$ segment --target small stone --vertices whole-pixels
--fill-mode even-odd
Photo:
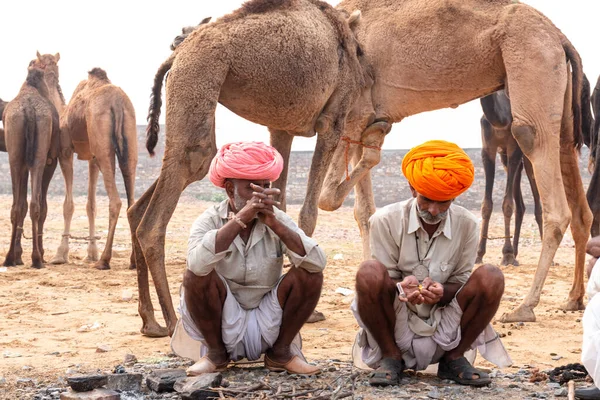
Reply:
[[[518,384],[512,383],[508,385],[508,388],[519,388],[520,386]]]
[[[132,374],[124,373],[120,373],[116,374],[112,374],[107,376],[107,383],[106,385],[107,389],[118,391],[139,391],[141,390],[143,375],[139,374],[131,373]]]
[[[98,353],[109,352],[111,349],[110,345],[106,344],[99,344],[97,347],[96,352]]]
[[[16,380],[16,384],[22,386],[34,386],[35,384],[32,379],[28,378],[19,378]]]
[[[137,358],[135,355],[131,354],[126,354],[124,358],[124,364],[134,364],[138,362]]]
[[[438,391],[437,388],[434,388],[434,389],[428,392],[427,397],[433,399],[441,399],[442,397]]]
[[[32,370],[33,368],[33,367],[25,365],[25,366],[22,367],[22,370]]]
[[[18,358],[23,356],[19,353],[7,351],[4,351],[3,353],[3,357],[6,358]]]
[[[96,388],[104,386],[107,382],[107,375],[87,375],[89,376],[84,376],[68,377],[67,380],[68,385],[76,392],[83,392],[90,391]]]
[[[563,358],[562,356],[556,356],[551,358],[553,359],[551,360],[557,361]]]
[[[554,353],[550,353],[551,356],[555,356],[558,354]]]
[[[519,322],[518,321],[517,326],[521,327],[525,326],[524,322]]]
[[[554,392],[554,396],[557,397],[565,397],[568,395],[568,391],[567,388],[559,388],[561,389],[556,389]]]
[[[121,300],[125,302],[129,301],[133,298],[133,294],[131,290],[127,289],[125,289],[122,291]]]
[[[67,392],[61,393],[60,400],[120,400],[121,398],[120,394],[117,392],[105,389],[93,389],[95,390],[84,392],[77,392],[70,390]]]
[[[559,383],[553,382],[549,382],[547,385],[548,388],[551,389],[557,389],[561,388],[561,385]]]
[[[113,373],[116,374],[122,374],[126,373],[126,369],[122,365],[118,365],[114,368]]]
[[[155,392],[161,393],[164,392],[173,392],[175,383],[178,379],[186,377],[186,372],[182,369],[169,369],[165,370],[156,370],[151,373],[151,375],[146,378],[146,383],[149,388]]]
[[[220,386],[222,379],[222,373],[208,373],[210,374],[205,374],[195,377],[190,377],[177,380],[174,386],[175,391],[181,394],[183,399],[202,399],[210,396],[214,396],[216,392],[207,389],[214,387]]]
[[[2,386],[6,385],[7,382],[5,378],[4,377],[0,377],[0,386]]]

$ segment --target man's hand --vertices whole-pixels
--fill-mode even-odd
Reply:
[[[403,302],[408,302],[415,305],[424,304],[424,298],[421,294],[419,290],[419,282],[416,277],[412,276],[407,276],[400,283],[402,288],[405,293],[406,297],[399,296],[399,300]]]
[[[586,248],[586,252],[590,255],[595,258],[600,258],[600,236],[596,236],[588,241]]]
[[[254,191],[253,196],[246,204],[236,215],[246,224],[250,222],[257,217],[268,226],[275,217],[273,206],[277,206],[281,204],[273,199],[273,195],[276,195],[280,193],[279,189],[273,188],[266,189],[257,185],[251,184],[251,187]]]
[[[251,183],[251,187],[254,191],[252,201],[256,200],[253,206],[256,211],[256,214],[262,222],[269,226],[276,220],[273,206],[280,206],[280,202],[274,200],[273,196],[280,194],[280,190],[276,188],[265,188]]]
[[[442,299],[444,292],[444,288],[442,284],[434,281],[429,277],[427,277],[423,280],[421,294],[423,296],[425,304],[433,305],[438,303]]]

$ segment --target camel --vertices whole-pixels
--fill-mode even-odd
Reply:
[[[593,215],[593,222],[591,232],[592,237],[600,235],[600,196],[597,195],[600,193],[600,165],[597,161],[600,143],[598,136],[600,133],[600,78],[599,76],[592,95],[592,106],[595,119],[594,125],[592,131],[589,148],[590,148],[590,165],[593,169],[592,177],[588,188],[586,196]]]
[[[166,145],[160,176],[128,211],[138,277],[139,297],[139,312],[143,322],[141,331],[144,335],[156,337],[172,334],[177,320],[168,286],[164,263],[164,249],[166,228],[183,190],[191,183],[204,177],[217,150],[215,142],[215,109],[218,102],[244,118],[269,128],[271,135],[280,139],[277,148],[287,159],[293,135],[312,136],[317,133],[317,150],[313,158],[309,181],[312,188],[308,192],[315,207],[326,170],[320,165],[328,165],[342,133],[351,107],[363,93],[367,93],[371,81],[360,49],[350,27],[358,21],[361,13],[353,13],[346,17],[327,4],[318,0],[251,0],[234,12],[208,24],[203,24],[178,45],[172,54],[160,67],[155,78],[149,115],[147,149],[152,154],[157,141],[163,77],[169,71],[166,83]],[[148,286],[148,268],[152,276],[167,327],[161,327],[155,319]]]
[[[363,146],[352,146],[350,141],[339,143],[319,198],[320,209],[336,210],[352,188],[356,186],[355,213],[363,239],[363,250],[368,251],[368,218],[375,211],[370,178],[370,169],[379,162],[381,144],[391,124],[417,113],[459,105],[502,89],[506,90],[511,101],[512,124],[511,132],[526,157],[531,161],[542,203],[544,236],[540,258],[531,289],[519,307],[499,318],[504,322],[535,321],[534,309],[539,302],[541,291],[556,251],[570,222],[576,249],[574,281],[565,309],[573,310],[583,309],[585,247],[592,218],[585,196],[578,165],[578,150],[582,144],[580,99],[583,73],[580,56],[565,36],[546,17],[530,6],[509,0],[408,0],[392,2],[385,0],[344,0],[336,7],[347,12],[360,9],[363,15],[356,27],[356,34],[373,69],[375,82],[371,91],[379,132],[368,128],[362,135],[359,128],[347,130],[348,140],[362,142]],[[309,224],[300,225],[308,234],[312,233],[316,219],[315,214]],[[354,167],[346,180],[346,152]],[[362,112],[371,113],[366,106]]]
[[[6,104],[3,114],[3,120],[11,173],[13,200],[11,211],[11,243],[3,265],[8,266],[23,265],[22,256],[21,238],[23,231],[23,223],[27,213],[27,184],[31,175],[31,189],[30,216],[32,224],[32,268],[42,268],[44,263],[43,228],[47,213],[47,193],[50,181],[57,164],[59,144],[59,114],[51,101],[49,87],[56,83],[53,73],[50,69],[39,69],[32,60],[29,67],[26,80],[15,99]]]
[[[489,222],[493,208],[492,195],[494,181],[496,153],[500,154],[501,161],[507,173],[507,180],[502,207],[505,221],[505,227],[502,265],[519,265],[517,258],[520,233],[525,207],[520,184],[522,171],[524,166],[529,181],[534,202],[534,213],[541,237],[543,238],[542,211],[539,196],[531,163],[523,154],[511,131],[512,118],[509,100],[505,91],[502,90],[480,99],[484,114],[481,119],[482,135],[482,158],[485,174],[486,184],[484,201],[482,203],[482,222],[479,246],[475,263],[481,263],[486,250]],[[582,110],[582,132],[585,145],[591,148],[595,139],[592,135],[593,121],[590,105],[590,84],[584,73],[581,98]],[[510,241],[510,220],[515,210],[515,226],[513,242]],[[590,150],[590,164],[594,161]]]
[[[6,152],[5,138],[4,135],[4,129],[0,128],[0,151],[5,152]],[[7,103],[1,99],[0,100],[0,121],[3,121],[3,114],[5,107]]]
[[[505,227],[502,265],[519,265],[517,260],[520,232],[525,210],[525,206],[521,190],[521,175],[524,167],[528,178],[534,199],[535,217],[541,235],[543,238],[542,211],[531,163],[523,154],[516,140],[511,133],[512,118],[509,99],[503,89],[481,99],[481,103],[484,114],[481,119],[482,149],[481,153],[486,180],[485,194],[481,209],[482,219],[480,239],[475,264],[482,263],[486,250],[489,224],[493,208],[492,196],[495,173],[496,152],[498,153],[507,175],[506,184],[502,206]],[[515,213],[515,224],[513,241],[511,244],[510,223],[514,211]]]
[[[61,117],[61,133],[71,140],[74,150],[80,160],[87,160],[89,164],[89,178],[87,212],[89,223],[88,261],[95,262],[95,268],[102,270],[110,269],[113,239],[121,206],[121,202],[115,180],[115,154],[123,176],[127,198],[128,208],[134,201],[135,176],[137,161],[137,132],[133,105],[123,90],[110,82],[105,71],[100,68],[93,68],[88,74],[88,79],[80,82],[76,88],[68,105]],[[73,182],[73,153],[70,152],[60,159],[67,189],[65,199],[65,228],[62,240],[51,263],[60,264],[68,262],[70,227],[73,211],[69,205],[73,204],[72,186]],[[109,199],[109,230],[104,250],[99,260],[95,232],[96,200],[96,189],[99,170],[101,172]],[[133,264],[133,253],[131,259]]]

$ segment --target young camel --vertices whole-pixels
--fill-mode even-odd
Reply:
[[[583,309],[585,247],[592,218],[586,199],[579,170],[577,149],[582,145],[581,116],[582,65],[579,55],[567,38],[544,16],[530,6],[510,0],[411,0],[392,2],[385,0],[343,0],[337,7],[349,12],[358,8],[364,14],[356,28],[356,33],[373,68],[375,77],[371,95],[379,132],[372,129],[361,134],[361,129],[347,129],[348,138],[364,143],[359,158],[347,181],[343,178],[346,170],[346,142],[337,149],[318,203],[322,209],[336,210],[352,188],[357,184],[355,212],[363,238],[363,248],[368,251],[368,219],[375,210],[369,173],[371,168],[379,162],[381,145],[391,124],[411,115],[426,111],[455,106],[505,88],[510,94],[513,121],[511,131],[526,157],[531,161],[542,203],[544,236],[538,266],[531,289],[519,307],[503,316],[502,321],[535,321],[534,307],[538,304],[544,282],[557,249],[570,222],[576,248],[574,280],[566,310]],[[308,233],[312,233],[315,223],[299,225]],[[349,158],[356,160],[360,152],[353,148]],[[363,112],[371,113],[367,106]]]
[[[32,268],[43,268],[43,228],[47,213],[47,193],[50,181],[56,167],[59,147],[59,115],[51,101],[48,87],[54,80],[45,70],[36,67],[31,62],[26,80],[15,99],[6,105],[3,115],[7,149],[9,158],[13,195],[13,202],[11,210],[11,220],[12,230],[10,247],[3,265],[8,266],[23,265],[22,256],[21,238],[23,231],[23,224],[27,211],[27,185],[30,174],[31,176],[31,189],[30,216],[32,223]]]
[[[157,142],[161,85],[166,72],[170,70],[166,84],[167,111],[166,116],[167,134],[163,164],[159,178],[128,211],[138,275],[139,311],[143,321],[142,333],[149,336],[164,336],[173,332],[177,320],[168,286],[164,265],[166,228],[182,191],[191,183],[204,178],[216,152],[215,135],[215,109],[217,101],[244,118],[266,126],[285,140],[278,149],[286,158],[289,153],[292,135],[311,136],[319,133],[309,181],[312,188],[308,192],[315,207],[326,170],[322,165],[328,165],[344,128],[345,121],[352,105],[369,83],[369,78],[361,64],[362,54],[349,26],[360,14],[353,14],[348,20],[329,5],[318,0],[278,1],[254,0],[244,4],[240,9],[210,24],[203,24],[182,41],[156,74],[150,111],[147,147],[151,154]],[[167,327],[161,327],[155,319],[148,286],[148,268],[152,274]]]
[[[134,203],[135,176],[137,161],[137,142],[135,112],[132,103],[122,89],[112,84],[108,78],[105,71],[99,68],[95,68],[88,72],[88,79],[79,83],[66,109],[61,117],[61,133],[70,138],[79,160],[89,160],[89,178],[87,212],[89,223],[88,261],[95,261],[95,268],[105,270],[110,268],[114,235],[121,206],[121,202],[115,180],[115,154],[123,176],[127,198],[128,208]],[[104,250],[99,260],[95,234],[96,194],[98,171],[102,172],[104,183],[109,199],[109,230]],[[65,229],[61,243],[51,263],[59,264],[68,262],[70,227],[73,211],[65,212]],[[65,175],[66,188],[72,188],[73,177],[72,166],[72,153],[62,161],[68,170]],[[65,204],[72,204],[72,190],[66,190]],[[130,265],[133,266],[133,252]]]

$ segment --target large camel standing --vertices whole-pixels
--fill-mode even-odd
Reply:
[[[544,237],[538,266],[531,289],[518,308],[502,317],[503,321],[535,321],[534,307],[539,303],[541,291],[554,255],[570,222],[576,248],[574,280],[566,310],[583,309],[583,273],[586,243],[592,218],[587,204],[578,166],[578,149],[582,143],[580,98],[583,72],[580,57],[566,37],[542,14],[530,6],[509,0],[411,0],[391,2],[386,0],[345,0],[337,7],[348,12],[359,8],[363,15],[356,28],[356,34],[374,71],[375,84],[372,89],[372,102],[375,106],[376,119],[391,124],[411,115],[426,111],[455,106],[505,88],[510,98],[513,118],[511,132],[525,155],[532,164],[542,203]],[[361,130],[349,131],[351,139],[358,140],[374,148],[365,147],[348,181],[343,179],[346,168],[343,143],[338,149],[320,197],[319,207],[331,210],[339,207],[352,187],[357,185],[355,211],[364,240],[368,240],[368,218],[375,210],[369,171],[379,160],[379,150],[385,135],[384,123],[379,134],[355,135]],[[357,160],[359,156],[358,146],[352,146],[351,159]],[[303,224],[302,228],[310,234],[315,224]]]
[[[52,71],[37,68],[32,60],[26,80],[15,99],[6,105],[3,115],[6,143],[9,158],[13,195],[13,202],[11,210],[11,220],[12,230],[10,247],[3,265],[8,266],[23,265],[22,256],[21,238],[23,231],[23,224],[27,211],[27,184],[31,175],[31,189],[30,216],[32,223],[32,268],[42,268],[44,263],[43,234],[43,228],[47,213],[47,193],[50,181],[57,164],[59,132],[59,115],[51,100],[49,87],[57,82],[54,78]]]
[[[87,212],[89,223],[88,261],[96,261],[95,268],[102,270],[110,268],[114,235],[121,206],[121,202],[115,180],[115,154],[123,176],[127,198],[128,208],[134,201],[135,176],[137,161],[137,140],[135,116],[133,105],[123,90],[110,82],[105,71],[99,68],[95,68],[88,72],[88,79],[80,82],[61,118],[61,135],[70,138],[79,160],[89,160],[89,178]],[[61,243],[51,263],[59,264],[68,262],[70,227],[73,211],[69,204],[73,204],[72,186],[73,182],[73,154],[71,152],[60,160],[67,188],[65,199],[65,229]],[[104,250],[99,260],[95,234],[96,198],[96,189],[99,170],[101,172],[109,199],[109,231]],[[133,265],[133,252],[131,259]]]
[[[279,150],[288,157],[293,135],[312,136],[318,131],[317,147],[309,179],[311,202],[315,208],[326,170],[320,166],[329,164],[345,125],[346,118],[352,105],[369,83],[369,78],[361,64],[362,54],[348,24],[355,23],[359,14],[353,14],[348,21],[337,11],[327,4],[318,0],[276,1],[255,0],[246,3],[238,10],[210,24],[203,24],[180,44],[156,74],[150,113],[147,147],[151,154],[157,141],[161,86],[165,74],[169,71],[166,87],[166,143],[162,169],[159,178],[128,211],[138,275],[139,297],[139,312],[143,322],[142,333],[149,336],[164,336],[173,332],[177,320],[168,286],[164,263],[165,232],[180,195],[187,185],[204,177],[217,150],[215,142],[215,109],[218,102],[244,118],[269,127],[273,136],[280,138]],[[160,326],[155,319],[148,286],[148,267],[155,283],[167,329]]]

